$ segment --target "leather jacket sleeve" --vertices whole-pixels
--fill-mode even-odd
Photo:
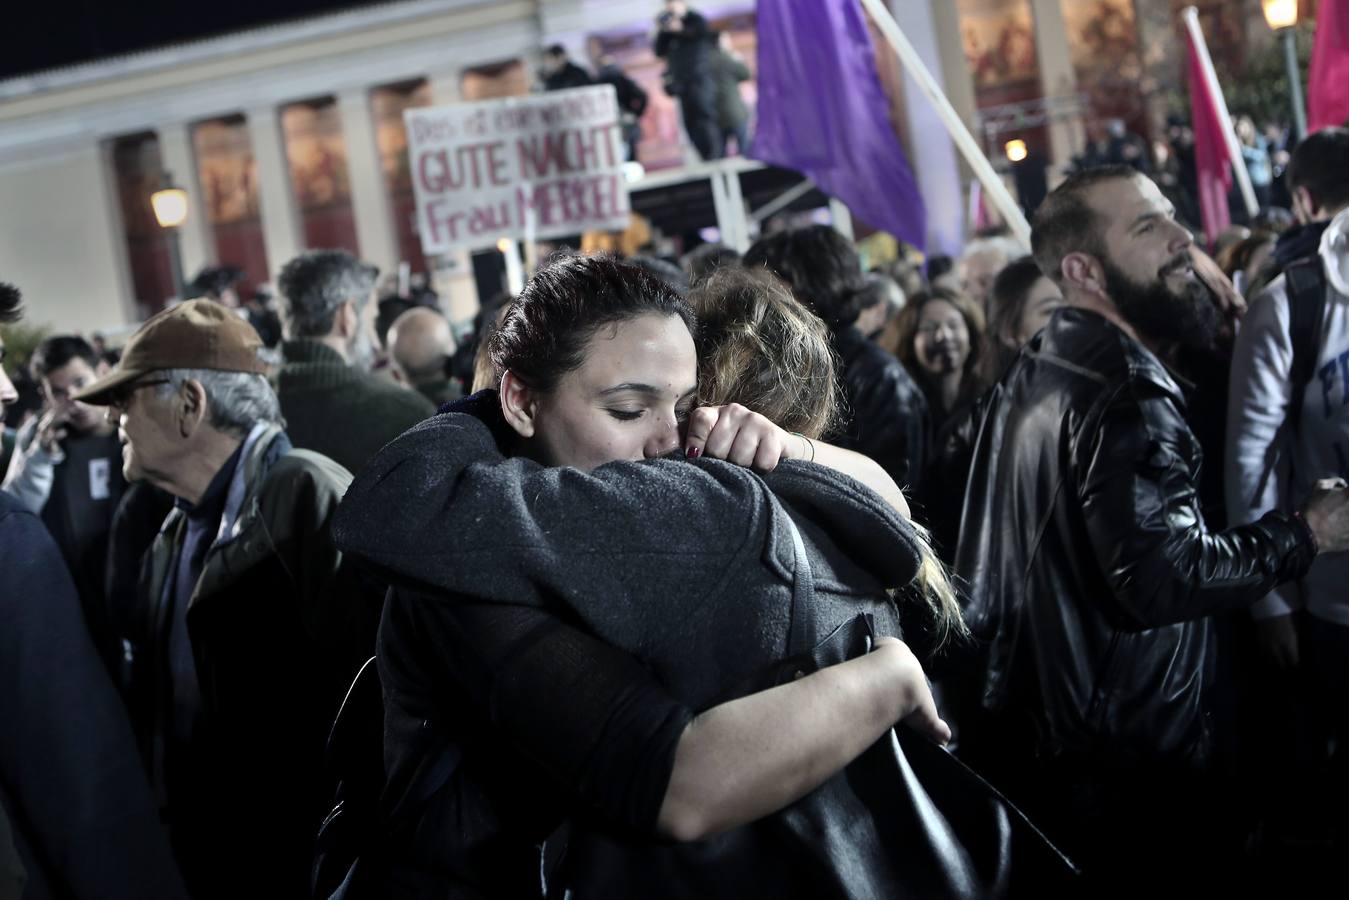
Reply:
[[[1188,464],[1198,450],[1187,445],[1193,440],[1174,402],[1161,391],[1135,381],[1129,381],[1103,404],[1097,423],[1091,415],[1076,433],[1085,443],[1072,449],[1073,488],[1077,490],[1087,535],[1117,603],[1120,627],[1144,629],[1190,620],[1254,602],[1268,586],[1301,577],[1310,566],[1315,546],[1306,526],[1281,513],[1271,513],[1258,521],[1213,534],[1205,525],[1197,496],[1198,473]]]

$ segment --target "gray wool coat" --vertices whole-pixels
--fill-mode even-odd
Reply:
[[[718,460],[667,459],[611,463],[589,472],[503,456],[491,427],[472,415],[448,412],[426,421],[392,442],[355,478],[334,520],[336,546],[376,569],[390,581],[495,603],[531,605],[579,620],[593,635],[640,658],[675,695],[696,710],[720,701],[729,689],[785,655],[790,620],[793,543],[784,521],[791,514],[803,537],[817,586],[816,632],[822,635],[861,612],[875,616],[880,633],[897,633],[897,621],[885,588],[908,585],[920,564],[913,528],[878,495],[846,476],[819,465],[788,461],[767,475]]]
[[[539,873],[536,844],[568,816],[588,823],[572,833],[572,857],[608,846],[602,832],[649,845],[683,728],[694,713],[759,688],[788,653],[795,554],[788,515],[801,533],[816,585],[809,624],[819,639],[866,613],[879,633],[899,634],[898,615],[884,588],[906,585],[920,562],[912,529],[880,497],[851,479],[816,464],[784,463],[766,476],[717,460],[664,459],[606,464],[590,472],[546,466],[501,452],[510,439],[492,392],[462,400],[455,411],[429,419],[385,447],[355,479],[334,520],[335,544],[394,584],[381,628],[379,658],[386,703],[385,756],[391,793],[399,796],[445,734],[462,749],[462,760],[396,860],[386,889],[407,897],[468,896],[487,883],[495,895],[525,895],[529,885],[508,883],[515,873]],[[678,879],[698,866],[680,854],[656,853]],[[602,868],[638,878],[657,869],[644,865]],[[619,895],[647,889],[634,883],[619,886]]]

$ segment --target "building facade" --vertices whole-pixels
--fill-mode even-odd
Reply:
[[[119,330],[139,321],[175,296],[168,243],[176,239],[186,276],[208,263],[231,263],[245,270],[245,291],[273,279],[281,264],[307,247],[344,246],[392,274],[403,264],[449,288],[452,317],[471,315],[474,300],[466,258],[424,260],[417,239],[401,114],[406,108],[528,93],[544,46],[560,42],[584,65],[610,55],[649,89],[652,107],[643,123],[641,158],[649,169],[681,165],[681,136],[673,101],[659,90],[660,64],[649,52],[649,38],[660,4],[615,0],[408,0],[0,81],[0,277],[25,289],[32,320],[62,330]],[[1121,117],[1141,132],[1157,126],[1165,112],[1156,100],[1178,76],[1174,0],[891,0],[891,9],[969,126],[996,160],[1006,139],[1024,139],[1042,152],[1052,171],[1060,172],[1104,116]],[[967,179],[948,140],[907,141],[933,219],[929,245],[950,252],[964,240]],[[173,238],[158,227],[150,211],[148,195],[169,179],[188,192],[191,213]],[[738,49],[753,60],[753,1],[693,4],[732,33]],[[943,134],[923,99],[890,64],[904,132],[928,136]],[[1211,20],[1245,26],[1258,0],[1199,0]]]

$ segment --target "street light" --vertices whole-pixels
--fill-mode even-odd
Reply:
[[[1274,30],[1278,30],[1295,26],[1298,19],[1298,0],[1262,0],[1263,12],[1269,27]]]
[[[167,242],[173,292],[176,297],[182,297],[184,289],[178,229],[186,219],[188,214],[188,200],[186,191],[174,184],[170,175],[165,172],[161,188],[153,193],[150,199],[156,220],[165,233]]]
[[[1020,139],[1014,139],[1006,143],[1004,148],[1007,159],[1013,163],[1021,162],[1027,158],[1028,154],[1028,149],[1025,141]]]
[[[187,218],[188,209],[187,194],[183,189],[175,187],[168,187],[152,193],[151,202],[158,224],[164,228],[171,228],[180,226]]]
[[[1295,29],[1298,19],[1298,0],[1262,0],[1262,8],[1269,27],[1282,35],[1294,123],[1294,139],[1299,142],[1306,134],[1306,115],[1295,43]]]

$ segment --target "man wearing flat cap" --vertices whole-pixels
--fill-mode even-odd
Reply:
[[[191,300],[153,317],[129,340],[118,368],[79,393],[75,399],[107,407],[122,441],[124,473],[129,481],[146,480],[178,498],[143,563],[138,611],[125,627],[133,654],[131,700],[179,861],[194,897],[304,896],[313,834],[325,799],[317,774],[329,726],[359,662],[371,654],[376,605],[363,596],[328,537],[329,521],[352,476],[325,456],[291,447],[253,328],[230,310],[210,300]]]

